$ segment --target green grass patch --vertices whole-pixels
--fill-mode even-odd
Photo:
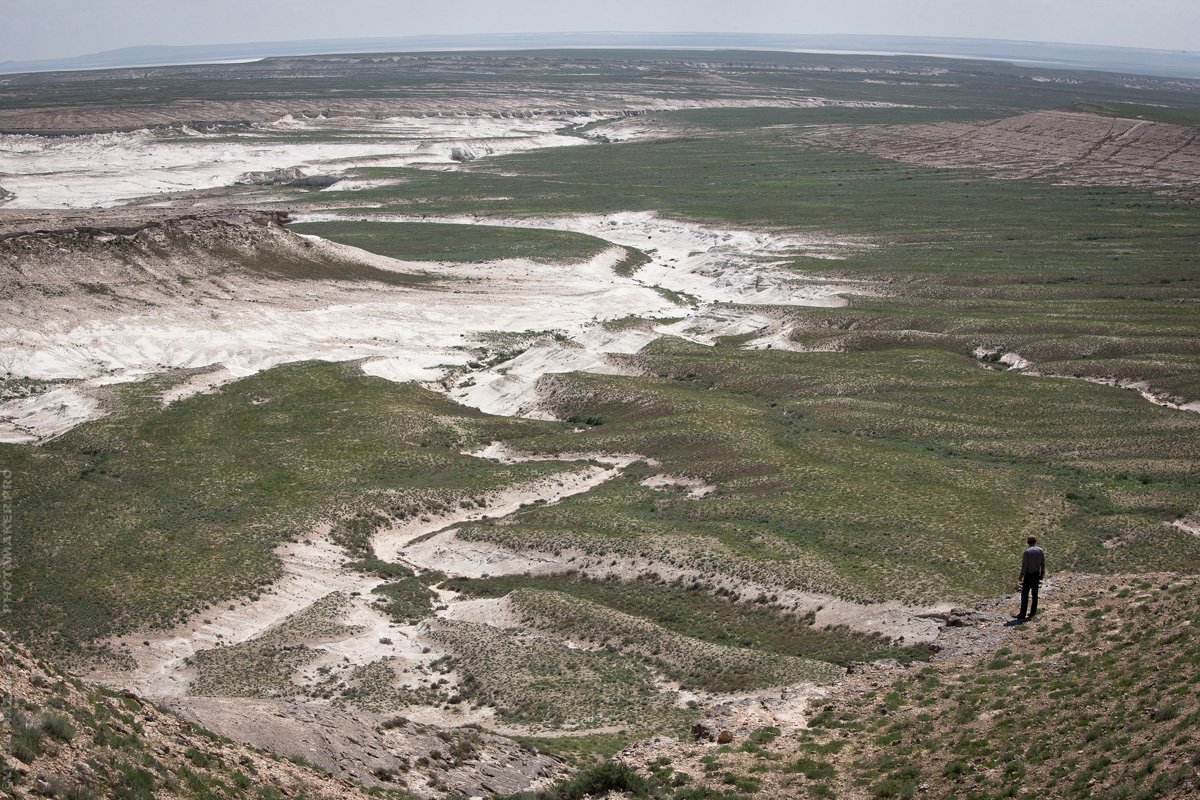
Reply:
[[[1141,119],[1172,124],[1193,126],[1200,125],[1200,109],[1176,106],[1146,105],[1131,102],[1094,101],[1074,103],[1073,110],[1105,116],[1132,119]]]
[[[522,589],[508,596],[515,610],[521,616],[525,626],[550,632],[560,639],[592,642],[607,651],[621,653],[644,662],[656,672],[678,682],[683,689],[717,692],[729,692],[761,687],[787,685],[802,681],[831,682],[842,674],[841,670],[819,661],[706,642],[675,633],[642,618],[615,611],[605,606],[558,592]]]
[[[737,602],[728,597],[714,594],[714,587],[700,583],[667,582],[644,579],[629,582],[590,579],[574,574],[553,576],[507,576],[478,579],[450,579],[443,586],[478,597],[501,597],[521,589],[549,590],[563,593],[652,622],[672,632],[703,641],[735,648],[745,648],[788,656],[809,658],[845,665],[853,661],[869,661],[881,658],[911,659],[925,654],[890,645],[884,638],[842,630],[826,630],[812,624],[812,617],[785,613],[767,603]]]
[[[505,259],[525,259],[546,263],[572,263],[586,260],[612,246],[607,241],[582,234],[560,231],[480,225],[413,222],[396,223],[349,222],[295,223],[288,228],[294,232],[314,235],[392,258],[414,261],[481,262]],[[630,270],[637,265],[636,250],[626,257]]]
[[[414,577],[409,577],[383,584],[373,589],[373,593],[380,596],[383,601],[380,606],[384,613],[400,624],[412,624],[430,616],[436,594],[430,590],[424,582]]]
[[[570,730],[618,725],[650,735],[661,732],[682,732],[690,721],[690,715],[672,706],[673,696],[658,691],[652,673],[638,661],[613,653],[574,649],[551,639],[464,622],[442,623],[428,635],[454,653],[456,669],[464,676],[458,690],[465,697],[495,707],[501,719]]]

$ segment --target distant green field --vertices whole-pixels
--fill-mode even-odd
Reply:
[[[330,202],[367,204],[384,203],[379,211],[497,215],[548,215],[643,210],[708,222],[862,238],[881,246],[855,253],[845,262],[801,261],[805,268],[914,280],[923,279],[974,287],[1061,281],[1122,286],[1197,279],[1195,206],[1185,201],[1122,188],[1054,186],[1051,181],[993,180],[970,170],[942,170],[911,166],[871,156],[802,148],[793,131],[761,126],[791,117],[813,119],[811,110],[722,110],[720,125],[747,128],[666,140],[546,150],[485,160],[457,173],[369,168],[369,176],[404,175],[404,185],[349,192],[328,192]],[[678,112],[706,117],[710,112]]]
[[[965,353],[981,346],[1014,350],[1063,374],[1151,381],[1158,390],[1189,397],[1200,395],[1200,317],[1193,310],[1200,297],[1200,211],[1194,203],[1127,188],[1056,186],[1049,180],[996,180],[972,171],[914,167],[875,157],[816,149],[797,138],[797,128],[830,117],[869,115],[862,109],[751,109],[668,112],[655,117],[684,126],[677,139],[527,153],[480,162],[457,174],[405,171],[403,194],[387,188],[333,196],[345,202],[374,202],[399,212],[546,215],[643,210],[706,222],[848,238],[868,243],[837,261],[797,258],[793,265],[804,272],[880,280],[884,297],[851,299],[851,309],[795,311],[798,338],[807,344],[834,343],[852,349],[931,345]],[[882,119],[949,111],[878,110]]]
[[[517,96],[535,84],[537,97],[569,97],[586,107],[587,98],[605,90],[675,101],[791,93],[798,98],[822,97],[845,101],[990,110],[1065,106],[1075,102],[1120,102],[1135,94],[1142,103],[1184,107],[1195,103],[1187,88],[1174,82],[1137,79],[1142,88],[1131,92],[1128,77],[1110,73],[1026,67],[993,61],[972,61],[931,57],[815,54],[740,50],[632,50],[610,49],[461,53],[408,53],[354,63],[342,57],[270,58],[251,63],[161,67],[150,70],[106,70],[12,76],[0,103],[3,108],[156,107],[186,101],[236,102],[280,98],[307,105],[353,98],[420,104],[431,96],[444,96],[450,86],[459,98]],[[246,117],[233,115],[227,122],[236,123]]]
[[[1157,105],[1144,105],[1133,103],[1095,101],[1075,103],[1074,110],[1107,116],[1135,119],[1144,119],[1153,121],[1192,126],[1200,125],[1200,109],[1184,107],[1183,108]]]
[[[505,259],[527,259],[545,263],[576,262],[586,260],[612,246],[609,242],[594,237],[569,232],[481,225],[455,225],[428,223],[339,222],[295,223],[288,228],[301,234],[310,234],[401,260],[424,261],[483,262]]]

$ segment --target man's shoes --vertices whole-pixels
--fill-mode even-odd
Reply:
[[[1017,620],[1025,621],[1028,618],[1026,616],[1022,614],[1019,614],[1014,617]]]

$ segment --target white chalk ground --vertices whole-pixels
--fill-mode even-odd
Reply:
[[[420,217],[391,215],[361,216],[330,213],[298,216],[299,221],[371,220],[385,222],[481,224],[569,231],[591,235],[623,246],[644,249],[652,259],[623,282],[660,295],[662,289],[690,299],[690,305],[667,304],[656,311],[638,310],[634,305],[593,307],[593,320],[600,321],[635,315],[646,317],[685,317],[679,322],[654,327],[609,331],[596,324],[568,331],[565,337],[535,345],[510,361],[462,377],[449,393],[456,401],[496,414],[542,416],[534,384],[542,375],[575,371],[616,374],[621,370],[606,356],[634,353],[661,336],[676,336],[710,346],[718,337],[761,332],[774,338],[770,342],[755,341],[756,348],[778,343],[780,349],[795,349],[787,339],[790,329],[782,326],[768,313],[757,314],[738,308],[721,308],[713,304],[838,306],[846,304],[843,295],[877,293],[875,285],[865,282],[825,280],[783,268],[779,263],[796,255],[835,260],[851,249],[868,246],[864,242],[725,229],[664,218],[650,212],[630,212],[607,215],[578,215],[562,217],[502,218],[463,216]],[[367,365],[367,372],[389,378],[393,361],[386,366]],[[551,323],[533,329],[558,328]]]
[[[184,661],[198,651],[222,645],[237,644],[256,638],[332,592],[370,591],[383,580],[344,570],[342,566],[347,560],[341,549],[329,541],[326,529],[317,531],[309,541],[284,545],[277,552],[284,575],[256,600],[236,602],[198,614],[190,621],[168,632],[120,637],[113,644],[128,647],[136,666],[133,670],[114,673],[98,673],[97,677],[129,688],[149,697],[170,697],[184,694],[193,674]]]
[[[61,320],[40,330],[0,327],[0,355],[10,373],[31,378],[78,380],[80,385],[0,404],[0,435],[11,441],[32,441],[52,436],[99,414],[100,406],[85,393],[91,386],[138,378],[168,369],[211,367],[215,369],[170,392],[169,401],[287,362],[311,359],[337,361],[370,359],[363,371],[395,381],[431,381],[442,377],[446,365],[464,365],[472,356],[466,351],[489,333],[554,329],[576,337],[600,320],[632,313],[653,316],[677,313],[675,306],[653,290],[616,275],[611,269],[623,252],[614,247],[585,262],[566,266],[512,260],[490,264],[407,264],[385,259],[387,268],[413,272],[433,271],[444,281],[430,290],[364,284],[319,289],[329,305],[307,302],[301,307],[238,294],[219,304],[177,304],[142,313],[77,322],[65,308]],[[361,251],[329,244],[334,252],[366,257]]]
[[[322,241],[331,253],[395,271],[434,271],[445,282],[431,289],[319,287],[304,305],[262,295],[262,286],[232,287],[225,302],[200,306],[181,303],[156,310],[80,321],[65,308],[60,319],[37,327],[0,325],[0,365],[17,377],[77,381],[41,395],[0,404],[0,441],[43,441],[103,412],[88,389],[177,368],[210,368],[168,394],[169,402],[285,362],[308,359],[365,360],[364,372],[396,381],[435,381],[470,360],[467,351],[490,332],[557,331],[557,340],[533,347],[513,361],[462,377],[450,393],[457,400],[493,413],[541,415],[534,385],[543,374],[572,371],[616,372],[609,354],[632,354],[659,336],[674,335],[711,345],[716,336],[765,330],[784,348],[789,334],[766,316],[710,308],[709,304],[839,305],[845,293],[873,291],[869,284],[815,280],[772,265],[795,254],[828,259],[864,243],[719,229],[637,213],[532,219],[445,218],[444,222],[496,224],[575,231],[646,250],[653,260],[628,278],[611,271],[625,252],[616,247],[582,264],[548,265],[516,260],[484,265],[404,263]],[[147,131],[60,138],[0,136],[0,173],[16,207],[108,206],[160,192],[228,185],[245,172],[300,167],[311,173],[345,170],[366,163],[453,168],[457,160],[545,147],[583,145],[584,139],[554,133],[564,125],[595,121],[596,117],[556,118],[431,117],[372,120],[339,117],[297,120],[290,117],[240,133],[209,134],[187,129],[168,136]],[[650,330],[605,331],[598,323],[631,315],[654,318],[687,316],[683,322]],[[663,290],[681,294],[691,306],[677,306]],[[373,182],[352,178],[347,188],[365,188]],[[307,220],[340,219],[335,215],[312,215]]]
[[[707,227],[641,213],[528,220],[438,219],[455,223],[510,224],[590,233],[620,245],[653,246],[652,261],[626,277],[612,271],[626,251],[616,246],[581,264],[542,264],[518,259],[482,264],[405,263],[309,237],[332,255],[402,272],[432,272],[443,280],[437,287],[413,289],[368,285],[315,288],[303,307],[261,294],[260,287],[234,287],[225,302],[200,306],[182,303],[146,312],[78,322],[65,308],[61,319],[38,330],[0,327],[0,357],[11,374],[33,378],[79,380],[80,386],[0,405],[0,436],[10,441],[34,441],[58,434],[101,413],[99,405],[86,394],[92,386],[139,378],[168,369],[209,367],[213,370],[171,391],[171,401],[286,362],[313,359],[337,361],[367,359],[363,372],[395,381],[438,381],[449,366],[463,367],[471,358],[467,351],[493,332],[557,331],[559,335],[502,364],[464,375],[449,392],[455,400],[491,413],[542,416],[534,386],[541,375],[574,371],[617,373],[608,355],[634,353],[658,337],[672,335],[711,345],[717,336],[769,331],[782,343],[788,334],[769,315],[711,306],[718,301],[743,305],[840,305],[844,294],[874,292],[872,284],[817,279],[779,268],[778,260],[798,253],[826,257],[858,244]],[[629,316],[686,319],[674,324],[609,332],[600,323]],[[694,298],[695,305],[678,306],[661,288]],[[344,219],[335,214],[302,216],[307,222]]]
[[[77,388],[70,386],[64,386],[36,395],[0,404],[0,443],[22,443],[53,438],[80,424],[101,415],[99,403]]]
[[[1105,385],[1113,386],[1137,392],[1142,398],[1155,405],[1178,410],[1200,413],[1200,400],[1180,403],[1155,393],[1150,388],[1147,381],[1122,381],[1111,379],[1096,379],[1084,378],[1087,380]]]
[[[1178,519],[1168,524],[1190,535],[1200,538],[1200,513],[1189,518]]]
[[[110,207],[155,194],[230,186],[245,173],[299,167],[305,174],[338,175],[360,166],[453,168],[465,159],[551,147],[584,145],[585,139],[554,133],[565,126],[594,122],[597,118],[564,116],[529,118],[458,117],[401,117],[379,120],[344,117],[307,119],[283,118],[277,122],[229,132],[211,133],[189,129],[169,135],[148,130],[66,137],[0,134],[0,174],[4,188],[15,195],[4,204],[12,208],[77,208]],[[351,182],[347,188],[367,188],[362,182]],[[318,133],[331,137],[322,142]]]

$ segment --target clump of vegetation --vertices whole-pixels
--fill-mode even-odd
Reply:
[[[626,764],[614,761],[607,761],[578,771],[576,775],[544,791],[499,797],[495,800],[580,800],[603,797],[616,791],[632,798],[650,798],[653,785]]]
[[[46,734],[61,742],[70,742],[76,733],[69,717],[59,712],[48,711],[42,714],[41,728]]]
[[[13,711],[10,718],[12,742],[11,746],[13,756],[25,763],[31,763],[42,751],[43,730],[31,724],[18,712]]]
[[[658,691],[653,674],[638,662],[613,653],[569,648],[562,642],[539,635],[498,629],[474,623],[443,621],[428,635],[449,649],[456,658],[455,670],[462,676],[458,690],[464,697],[495,707],[501,718],[540,727],[574,730],[623,725],[639,732],[685,731],[692,715],[675,707],[673,694]]]
[[[407,577],[400,580],[386,583],[374,588],[372,592],[380,596],[382,602],[380,607],[387,615],[400,624],[412,624],[429,616],[436,596],[423,581],[415,577]]]
[[[626,247],[624,257],[612,268],[615,273],[624,277],[630,277],[634,275],[641,266],[651,262],[651,257],[641,249]]]

